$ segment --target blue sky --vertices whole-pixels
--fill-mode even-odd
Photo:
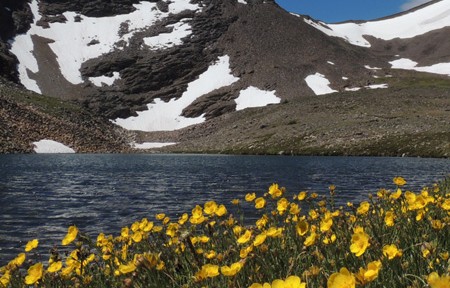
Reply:
[[[427,0],[276,0],[277,3],[286,10],[295,13],[308,15],[317,20],[323,21],[327,23],[331,23],[349,20],[371,20],[401,12],[429,1]]]

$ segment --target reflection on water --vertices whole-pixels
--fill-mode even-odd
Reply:
[[[247,192],[264,193],[271,183],[276,182],[287,188],[288,194],[292,195],[303,189],[325,194],[330,184],[336,184],[340,203],[360,200],[369,192],[373,192],[382,187],[389,188],[393,177],[400,174],[408,180],[407,189],[415,191],[445,177],[450,171],[450,161],[445,159],[351,157],[300,157],[254,156],[184,155],[0,155],[0,265],[8,261],[22,250],[27,241],[37,237],[40,241],[41,252],[63,239],[69,225],[75,224],[83,231],[95,237],[98,232],[118,234],[120,228],[144,217],[152,218],[154,214],[164,212],[173,218],[189,211],[196,205],[212,199],[228,205],[233,198],[243,198]]]

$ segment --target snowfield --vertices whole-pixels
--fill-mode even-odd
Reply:
[[[370,43],[364,38],[364,34],[385,40],[391,40],[395,38],[411,38],[438,29],[450,26],[450,0],[442,0],[423,8],[397,17],[381,20],[377,20],[361,23],[351,23],[327,24],[319,21],[317,22],[305,18],[304,21],[320,30],[330,36],[343,38],[348,42],[355,45],[365,47],[371,47]]]
[[[418,71],[425,72],[450,76],[450,63],[441,63],[435,64],[431,66],[417,66],[418,63],[409,59],[403,58],[401,59],[400,59],[389,62],[392,66],[392,68],[397,69],[415,70]]]
[[[195,124],[203,123],[205,119],[203,115],[195,118],[188,118],[181,116],[183,109],[189,106],[195,100],[199,97],[222,87],[229,86],[240,79],[233,76],[229,67],[229,56],[222,56],[193,82],[189,83],[187,89],[179,99],[171,99],[169,102],[165,102],[160,99],[155,99],[154,103],[147,104],[148,110],[137,112],[138,116],[133,116],[125,119],[119,118],[112,122],[128,130],[155,131],[170,131],[177,130]]]
[[[339,91],[333,90],[333,89],[329,87],[330,83],[330,81],[323,75],[319,73],[315,73],[315,74],[307,76],[305,80],[307,84],[313,91],[316,95],[321,95],[333,93]]]
[[[41,154],[39,153],[45,154],[45,153],[49,154],[60,153],[75,153],[75,150],[61,143],[52,140],[44,139],[36,142],[33,142],[34,147],[35,146],[34,150],[35,152]]]
[[[165,143],[159,142],[153,142],[135,143],[134,142],[130,144],[131,147],[135,149],[146,149],[159,148],[171,145],[174,145],[178,143],[169,142]]]
[[[179,45],[183,44],[182,38],[189,36],[191,33],[191,28],[190,24],[184,22],[191,19],[182,19],[181,22],[165,26],[173,29],[171,33],[162,33],[157,36],[151,37],[147,37],[143,38],[145,45],[149,46],[151,50],[155,50],[173,47]]]
[[[82,84],[83,80],[79,70],[83,62],[96,58],[115,49],[122,49],[117,44],[120,40],[128,44],[135,33],[153,25],[158,21],[172,14],[177,14],[185,10],[200,11],[199,5],[190,4],[190,0],[177,0],[170,3],[168,12],[164,13],[156,9],[156,3],[141,2],[133,6],[137,9],[132,13],[100,18],[89,17],[73,12],[62,13],[67,19],[66,23],[49,23],[50,27],[46,29],[35,24],[40,18],[37,0],[33,0],[30,6],[34,16],[34,23],[26,34],[19,35],[11,41],[11,52],[17,56],[20,63],[18,68],[22,84],[28,89],[41,93],[37,83],[29,77],[27,70],[35,73],[38,72],[38,65],[33,53],[34,46],[30,36],[36,35],[53,40],[49,45],[52,50],[56,55],[62,75],[70,82],[74,84]],[[181,41],[177,37],[187,37],[190,26],[185,23],[180,24],[174,24],[174,34],[168,37],[167,33],[163,33],[155,38],[148,40],[150,47],[154,44],[159,48],[171,42],[175,45]],[[119,33],[122,23],[127,23],[128,31],[124,34]],[[76,16],[82,17],[80,22],[75,21]],[[94,78],[94,84],[98,86],[98,82]],[[87,44],[98,43],[91,45]]]
[[[262,90],[252,86],[240,91],[239,97],[235,99],[236,105],[236,111],[246,109],[246,108],[261,107],[271,104],[276,104],[280,103],[281,99],[275,95],[275,91],[268,91]]]

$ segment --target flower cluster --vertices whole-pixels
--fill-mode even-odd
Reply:
[[[231,210],[243,211],[254,208],[259,217],[252,225],[243,225],[243,214],[234,217],[224,205],[209,201],[174,219],[162,213],[155,215],[153,220],[144,218],[122,228],[118,235],[106,235],[100,232],[95,239],[79,231],[76,226],[70,226],[61,242],[54,247],[45,261],[35,252],[39,245],[38,239],[31,240],[24,246],[24,251],[0,269],[0,287],[21,287],[26,286],[53,287],[296,287],[422,287],[427,284],[430,288],[450,287],[450,180],[444,180],[438,185],[423,189],[417,193],[404,189],[408,184],[401,176],[393,179],[394,190],[381,189],[364,201],[336,207],[335,198],[339,197],[339,190],[333,185],[329,187],[329,196],[305,191],[289,195],[285,189],[273,183],[265,193],[248,193],[243,201],[234,198]]]

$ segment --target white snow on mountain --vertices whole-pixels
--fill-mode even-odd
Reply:
[[[261,107],[265,106],[269,104],[276,104],[280,103],[281,99],[275,95],[275,91],[270,91],[262,90],[252,86],[240,91],[239,97],[235,99],[236,104],[236,110],[242,110],[248,108],[257,107]]]
[[[35,142],[33,142],[34,147],[35,145],[34,151],[37,153],[75,153],[75,150],[59,142],[52,140],[45,139]]]
[[[137,143],[133,142],[129,144],[131,145],[130,146],[135,149],[146,149],[159,148],[163,147],[177,144],[178,143],[170,142],[164,142],[166,143],[160,142],[151,142]]]
[[[115,49],[122,49],[116,44],[120,41],[128,43],[131,37],[137,32],[172,14],[176,14],[186,10],[197,11],[201,8],[197,5],[191,4],[189,0],[182,0],[170,1],[168,13],[163,13],[156,8],[156,3],[142,2],[134,5],[136,10],[128,14],[97,18],[84,16],[74,12],[66,12],[62,14],[68,19],[65,23],[49,23],[50,27],[46,29],[36,25],[36,21],[40,19],[37,0],[33,0],[30,6],[34,16],[34,22],[27,33],[15,37],[11,42],[11,52],[17,56],[20,63],[18,68],[22,84],[28,89],[41,93],[35,81],[30,78],[27,71],[38,72],[38,65],[33,53],[34,45],[31,39],[32,35],[37,35],[54,41],[48,45],[56,55],[61,72],[68,81],[74,84],[79,84],[83,82],[79,69],[82,63],[90,59],[96,58]],[[124,24],[129,25],[124,34],[119,32]],[[179,31],[184,31],[184,36],[188,30],[185,25],[181,28],[177,26]],[[80,16],[82,20],[77,23],[75,19],[76,16]],[[168,38],[165,32],[161,37]],[[166,43],[168,40],[161,40],[160,43]]]
[[[128,130],[155,131],[171,131],[183,128],[195,124],[203,123],[205,119],[203,115],[195,118],[188,118],[181,116],[183,110],[199,97],[222,87],[229,86],[240,79],[233,76],[229,67],[229,56],[226,55],[221,57],[194,81],[188,84],[187,89],[179,99],[172,99],[168,102],[165,102],[160,99],[155,99],[154,102],[147,105],[148,110],[137,112],[138,116],[134,116],[124,119],[118,118],[112,122]]]
[[[155,50],[173,47],[177,45],[181,45],[183,43],[182,38],[189,36],[191,33],[191,28],[190,24],[184,22],[191,19],[182,19],[181,22],[165,26],[173,29],[172,33],[162,33],[156,36],[152,37],[147,37],[143,39],[145,44],[151,48],[149,49]]]
[[[93,84],[99,87],[102,87],[103,84],[110,86],[115,82],[113,81],[120,79],[120,73],[118,72],[113,72],[113,74],[112,76],[108,76],[90,77],[89,79]]]
[[[352,44],[365,47],[371,47],[370,43],[363,37],[367,35],[386,40],[390,40],[396,38],[411,38],[438,29],[450,26],[450,0],[441,0],[425,7],[402,15],[391,18],[360,23],[350,23],[352,22],[333,24],[329,24],[304,18],[305,22],[315,27],[330,36],[340,37]]]
[[[315,73],[306,77],[305,80],[308,86],[313,90],[316,95],[322,95],[332,93],[337,91],[329,87],[330,83],[330,81],[323,75],[319,73]]]
[[[450,76],[450,63],[439,63],[434,65],[428,66],[417,66],[418,63],[409,59],[403,58],[389,62],[392,66],[392,68],[397,69],[415,70],[418,71],[431,73],[438,74],[446,75]]]

